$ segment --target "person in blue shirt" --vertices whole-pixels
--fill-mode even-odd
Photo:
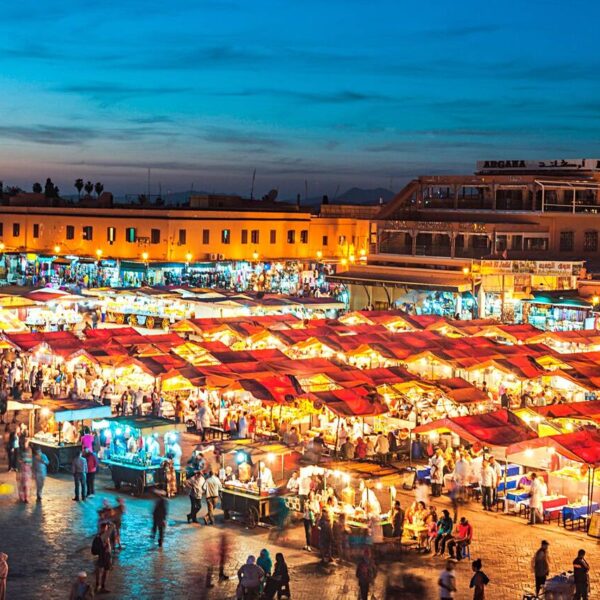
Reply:
[[[453,521],[448,510],[444,509],[442,512],[442,517],[438,520],[437,527],[437,535],[435,541],[435,555],[444,555],[446,544],[452,537]]]

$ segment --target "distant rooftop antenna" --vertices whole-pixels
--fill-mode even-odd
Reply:
[[[254,198],[254,190],[256,173],[256,169],[253,170],[250,198],[252,201]]]
[[[305,202],[308,198],[308,182],[305,178]]]
[[[152,169],[148,168],[147,175],[147,196],[148,200],[150,196],[150,186],[151,170]]]

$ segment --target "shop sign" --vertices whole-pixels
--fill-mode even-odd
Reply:
[[[542,161],[526,160],[518,160],[493,160],[477,161],[477,170],[481,172],[490,171],[500,171],[504,170],[511,171],[577,171],[583,170],[590,171],[600,171],[600,159],[562,159]]]
[[[581,269],[581,263],[553,261],[521,261],[499,260],[481,260],[481,270],[482,274],[522,274],[565,277],[578,276]]]

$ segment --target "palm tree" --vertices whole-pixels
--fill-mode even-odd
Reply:
[[[78,199],[82,198],[81,197],[81,193],[84,187],[84,184],[83,179],[79,178],[77,180],[76,178],[74,185],[78,192]]]
[[[102,183],[101,182],[97,182],[94,187],[97,197],[99,197],[103,191],[104,187]]]
[[[32,187],[33,192],[37,194],[42,193],[42,185],[38,182],[37,182],[33,184],[33,189]]]
[[[87,181],[84,186],[84,189],[85,191],[88,196],[92,193],[94,189],[94,185],[91,181]]]

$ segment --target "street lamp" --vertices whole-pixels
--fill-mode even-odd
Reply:
[[[323,252],[320,250],[319,249],[316,253],[316,256],[317,260],[321,260],[323,256]]]
[[[470,271],[469,267],[465,266],[466,267],[463,267],[462,271],[465,276],[468,276],[470,272]]]
[[[56,244],[54,247],[54,252],[55,254],[59,254],[61,250],[61,249],[60,245]]]
[[[5,247],[5,244],[2,242],[0,242],[0,251],[4,251]]]
[[[344,256],[342,259],[341,257],[340,263],[342,266],[346,266],[348,263],[348,258],[347,260]]]
[[[187,252],[185,256],[187,264],[188,262],[189,264],[192,260],[193,256],[191,252]]]
[[[142,254],[142,258],[144,262],[147,262],[149,257],[149,256],[148,252],[143,252]]]
[[[97,249],[96,252],[97,259],[100,260],[103,254],[103,251],[101,249]]]
[[[252,255],[252,257],[254,261],[258,261],[259,257],[259,253],[256,251],[254,251]]]

